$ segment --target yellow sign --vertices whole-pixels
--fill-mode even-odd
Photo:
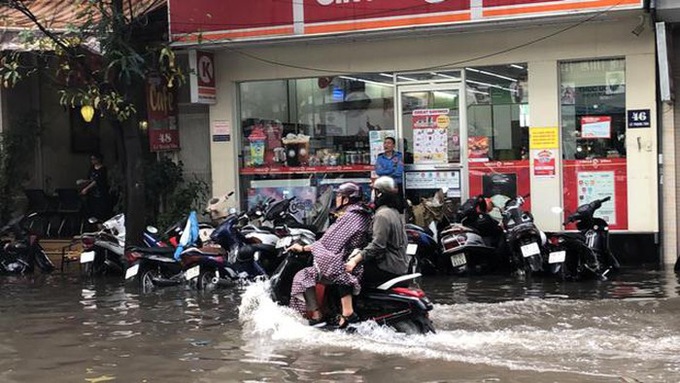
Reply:
[[[437,127],[443,129],[448,128],[450,123],[450,118],[446,115],[439,115],[436,120]]]
[[[559,148],[559,136],[557,127],[539,127],[535,128],[530,128],[530,150],[539,149],[555,149]]]

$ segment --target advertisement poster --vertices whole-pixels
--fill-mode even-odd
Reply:
[[[421,109],[412,111],[414,151],[414,164],[439,164],[447,162],[448,144],[448,127],[450,123],[449,115],[449,109]]]
[[[600,217],[606,221],[611,225],[616,225],[616,213],[615,208],[616,204],[615,185],[615,175],[613,171],[604,171],[586,172],[582,171],[577,173],[578,193],[578,202],[579,206],[590,202],[597,199],[601,199],[607,197],[611,197],[610,201],[603,203],[601,208],[596,211],[595,216]]]
[[[226,120],[219,120],[213,122],[212,128],[212,142],[226,142],[230,141],[231,131],[230,122]]]
[[[460,197],[461,183],[459,170],[453,171],[427,171],[405,172],[405,189],[436,189],[445,188],[449,189],[448,196],[451,197]]]
[[[506,161],[491,161],[480,163],[470,163],[469,168],[469,192],[470,196],[482,194],[487,197],[491,197],[495,204],[503,206],[506,201],[519,195],[524,196],[531,193],[531,184],[530,161],[528,160]],[[527,198],[523,207],[525,211],[531,211],[531,202],[532,198]]]
[[[369,133],[370,157],[370,164],[375,166],[375,162],[378,155],[384,151],[383,144],[385,137],[392,137],[394,138],[396,134],[394,130],[382,130],[378,131],[372,130]]]
[[[557,127],[535,127],[530,129],[530,150],[547,149],[557,149],[559,146],[559,131]]]
[[[489,136],[473,136],[468,138],[468,162],[485,162],[489,161]]]
[[[543,149],[541,150],[532,150],[533,166],[533,173],[535,177],[540,178],[554,178],[556,175],[556,158],[557,154],[555,149]]]
[[[586,116],[581,118],[581,138],[588,139],[607,138],[607,139],[611,137],[611,117],[607,116]]]
[[[306,218],[312,210],[316,199],[316,187],[264,187],[262,188],[249,188],[247,200],[249,209],[270,197],[276,200],[288,199],[292,197],[295,197],[289,208],[289,212],[294,216],[302,220]]]

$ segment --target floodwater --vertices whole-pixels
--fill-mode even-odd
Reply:
[[[437,334],[406,336],[365,322],[356,334],[325,332],[311,328],[288,310],[276,305],[268,297],[265,283],[207,293],[177,288],[142,294],[137,286],[127,286],[117,279],[85,280],[76,275],[39,275],[28,277],[0,277],[0,382],[297,382],[680,382],[680,283],[674,271],[625,270],[608,282],[557,283],[551,280],[522,281],[512,278],[493,277],[424,279],[420,284],[436,304],[432,314]]]

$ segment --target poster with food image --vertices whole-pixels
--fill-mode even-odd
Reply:
[[[552,149],[542,149],[540,150],[532,150],[533,168],[534,176],[538,178],[554,178],[556,175],[556,150]]]
[[[595,216],[602,218],[611,225],[616,225],[616,214],[615,175],[615,171],[581,171],[577,172],[578,202],[578,206],[591,202],[598,199],[602,199],[606,197],[611,197],[611,200],[603,203],[601,208],[596,211]]]
[[[468,162],[485,162],[489,161],[489,136],[472,136],[468,138]]]
[[[607,138],[607,139],[611,138],[611,120],[612,120],[610,116],[585,116],[581,118],[581,138],[588,139]]]
[[[421,109],[412,111],[413,131],[413,142],[414,164],[436,164],[447,163],[448,143],[448,129],[450,122],[449,113],[449,109]]]

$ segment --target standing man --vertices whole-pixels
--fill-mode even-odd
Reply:
[[[395,182],[400,196],[403,196],[403,158],[402,153],[395,150],[396,140],[392,137],[386,137],[383,144],[384,152],[379,154],[376,159],[375,167],[375,171],[378,176],[390,176]]]

